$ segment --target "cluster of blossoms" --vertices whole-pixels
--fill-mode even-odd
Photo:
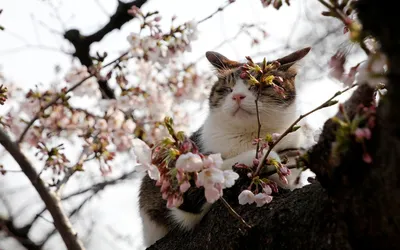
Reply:
[[[364,162],[368,164],[372,163],[372,159],[371,155],[367,152],[366,141],[369,141],[371,138],[371,130],[375,127],[376,113],[376,106],[377,105],[373,104],[367,107],[361,104],[357,108],[356,114],[353,119],[349,119],[343,105],[339,105],[339,110],[345,119],[341,120],[336,117],[332,119],[340,125],[336,133],[336,137],[335,141],[332,146],[331,157],[337,164],[341,155],[345,153],[348,150],[350,143],[355,142],[361,145],[363,152],[362,158]]]
[[[205,155],[200,153],[195,143],[185,136],[182,130],[176,133],[173,127],[172,119],[167,117],[165,120],[165,125],[168,130],[171,137],[167,137],[151,149],[142,140],[136,140],[136,144],[133,148],[137,157],[137,161],[141,164],[143,170],[147,170],[149,177],[157,181],[156,185],[160,187],[163,199],[167,200],[167,207],[179,207],[183,201],[183,195],[192,185],[198,188],[203,187],[205,192],[205,197],[208,203],[213,203],[223,195],[223,189],[232,187],[240,175],[231,170],[222,170],[221,168],[223,161],[220,154],[215,154]]]
[[[56,80],[54,86],[44,89],[37,88],[26,93],[21,90],[13,91],[13,98],[16,103],[1,120],[1,124],[5,125],[15,139],[34,147],[40,143],[44,145],[50,145],[49,139],[53,136],[65,139],[71,139],[72,143],[77,143],[77,137],[81,139],[81,145],[85,150],[88,159],[99,159],[101,173],[111,172],[111,162],[117,152],[127,152],[132,147],[134,138],[138,137],[149,143],[155,142],[169,133],[161,123],[164,117],[168,115],[175,117],[178,127],[183,131],[189,123],[187,111],[181,103],[186,101],[188,97],[193,101],[203,101],[207,95],[206,81],[212,75],[200,74],[192,64],[186,65],[179,60],[179,56],[190,48],[190,42],[196,38],[196,23],[189,22],[172,29],[167,33],[163,34],[158,24],[160,18],[157,12],[144,14],[134,6],[130,12],[142,18],[143,22],[140,29],[150,28],[150,37],[137,36],[136,45],[132,44],[131,53],[117,61],[112,69],[104,74],[102,63],[107,55],[102,56],[98,55],[97,63],[89,69],[84,66],[71,68],[64,78]],[[98,84],[100,80],[116,83],[116,99],[102,99]],[[128,65],[128,57],[133,65]],[[0,100],[4,100],[5,96],[1,95]],[[161,51],[167,48],[167,54]],[[194,87],[200,91],[193,91]],[[58,98],[56,102],[52,101]]]
[[[253,160],[253,164],[249,166],[242,164],[238,164],[234,167],[246,169],[248,172],[247,176],[251,179],[251,183],[247,189],[242,191],[238,198],[240,204],[251,204],[255,202],[257,206],[261,206],[272,201],[272,192],[278,192],[277,184],[273,181],[268,179],[268,176],[272,174],[277,173],[281,181],[287,184],[288,182],[286,177],[292,173],[286,166],[288,159],[282,159],[275,153],[271,153],[272,149],[280,139],[282,135],[275,133],[271,134],[267,134],[264,138],[257,138],[253,140],[253,145],[256,145],[257,153]],[[253,61],[250,57],[246,57],[248,62],[242,66],[240,77],[246,80],[254,87],[259,89],[263,86],[271,86],[279,94],[284,98],[285,96],[285,90],[281,86],[283,79],[279,76],[275,76],[270,72],[280,67],[280,63],[276,61],[269,63],[266,62],[265,57],[260,65],[253,62]],[[295,132],[300,126],[296,126],[291,132]],[[259,124],[259,131],[261,128],[261,124]]]
[[[257,154],[253,160],[253,164],[249,166],[242,164],[236,164],[235,167],[247,170],[247,177],[251,179],[251,183],[247,189],[242,191],[238,198],[240,204],[251,204],[255,202],[257,206],[261,206],[272,201],[272,192],[278,193],[277,183],[269,179],[268,176],[275,173],[278,174],[279,178],[282,182],[287,184],[288,182],[286,177],[292,173],[286,165],[289,159],[285,158],[281,159],[276,153],[270,153],[268,157],[261,163],[265,154],[264,151],[267,151],[274,146],[281,135],[276,133],[271,135],[269,134],[264,138],[253,139],[253,145],[257,145],[258,149]]]
[[[270,86],[280,95],[284,98],[286,97],[285,89],[281,85],[283,81],[282,77],[273,75],[271,71],[278,69],[281,65],[278,61],[274,61],[270,63],[267,63],[265,57],[261,65],[254,63],[252,59],[247,56],[246,58],[248,62],[241,67],[241,71],[240,78],[246,80],[254,87],[261,89],[261,86]]]
[[[162,30],[159,24],[161,18],[158,14],[158,12],[151,12],[144,14],[140,9],[134,6],[128,12],[140,18],[142,22],[141,27],[141,31],[146,28],[149,28],[150,35],[144,36],[141,35],[142,32],[136,33],[131,33],[128,39],[131,45],[133,54],[137,57],[143,58],[146,60],[157,62],[161,64],[167,64],[171,58],[175,57],[183,52],[191,50],[191,42],[197,38],[197,22],[193,21],[190,21],[175,27],[172,25],[169,32],[165,33]],[[174,21],[175,17],[171,19]]]

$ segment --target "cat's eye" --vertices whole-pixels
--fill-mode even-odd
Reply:
[[[223,87],[216,90],[216,92],[220,94],[224,94],[227,93],[232,92],[232,88],[228,87]]]

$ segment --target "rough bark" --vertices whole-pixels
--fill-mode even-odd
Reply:
[[[89,69],[93,64],[93,60],[91,54],[90,47],[94,42],[98,42],[102,40],[107,34],[115,29],[120,29],[123,25],[135,17],[128,13],[128,11],[132,6],[136,6],[139,8],[148,1],[146,0],[136,0],[125,3],[118,0],[118,5],[115,13],[110,17],[109,21],[102,28],[90,35],[85,36],[81,34],[79,30],[75,29],[71,29],[65,32],[64,37],[73,45],[75,49],[74,56],[79,59],[82,65],[85,65]],[[101,91],[104,98],[108,98],[115,99],[115,95],[112,89],[108,85],[107,79],[97,79]]]
[[[357,6],[359,17],[366,32],[373,35],[381,42],[382,49],[389,57],[387,96],[380,102],[377,110],[376,125],[372,132],[372,139],[366,146],[373,159],[372,165],[362,162],[362,150],[359,144],[351,144],[348,151],[340,157],[340,164],[332,164],[331,149],[338,125],[330,119],[325,124],[319,142],[309,151],[310,157],[309,167],[316,173],[318,181],[301,189],[279,195],[269,204],[261,208],[250,205],[242,206],[237,203],[237,197],[243,184],[243,179],[223,195],[240,215],[253,226],[249,231],[243,228],[239,222],[233,218],[221,203],[217,202],[196,229],[190,233],[183,233],[178,230],[173,231],[149,248],[158,250],[175,249],[330,249],[397,249],[400,244],[400,190],[399,184],[400,178],[400,117],[398,113],[400,102],[400,29],[396,20],[398,14],[394,1],[359,0]],[[362,103],[368,107],[371,103],[373,90],[366,85],[361,85],[344,106],[350,117],[354,115],[357,105]]]

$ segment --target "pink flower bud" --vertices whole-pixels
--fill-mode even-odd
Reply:
[[[161,192],[165,192],[169,189],[170,185],[170,184],[169,180],[164,180],[161,187]]]
[[[271,181],[266,185],[270,185],[269,186],[275,194],[276,193],[278,192],[278,187],[276,183]]]
[[[181,147],[181,151],[183,151],[185,153],[191,151],[192,147],[192,143],[190,141],[186,140],[185,143],[184,141]]]
[[[280,168],[280,173],[285,176],[290,175],[290,169],[289,169],[285,166],[284,166]]]
[[[371,139],[371,132],[369,128],[365,128],[363,129],[364,131],[364,136],[367,140]]]
[[[253,164],[254,166],[258,166],[259,162],[260,162],[259,159],[253,159]]]
[[[365,136],[364,131],[363,129],[359,128],[357,128],[355,132],[356,139],[359,141],[362,141]]]
[[[190,187],[190,183],[188,181],[184,181],[180,186],[180,191],[181,193],[185,193]]]
[[[286,177],[282,175],[279,176],[279,177],[282,182],[287,185],[288,183],[288,181]]]
[[[369,164],[372,163],[372,158],[369,153],[365,152],[363,155],[363,160],[364,162]]]
[[[167,206],[166,204],[167,208],[173,208],[174,206],[173,207],[174,203],[174,199],[173,196],[169,196],[167,199]]]

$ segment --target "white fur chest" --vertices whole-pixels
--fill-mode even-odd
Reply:
[[[222,158],[230,158],[239,154],[256,148],[257,147],[251,143],[257,136],[257,128],[253,128],[241,129],[224,125],[214,121],[208,118],[203,127],[202,136],[202,144],[205,152],[221,153]],[[286,136],[283,140],[279,142],[275,149],[277,151],[288,148],[294,148],[301,147],[305,138],[302,130],[300,128],[299,130]],[[265,137],[267,133],[282,133],[286,128],[282,128],[280,131],[262,130],[260,134],[261,138]]]

